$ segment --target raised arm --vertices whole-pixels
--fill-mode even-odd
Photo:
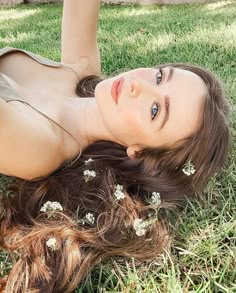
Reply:
[[[97,42],[97,29],[100,6],[100,0],[64,0],[63,8],[62,27],[61,59],[62,63],[73,68],[80,75],[89,75],[93,74],[97,75],[101,75],[101,68],[100,55]],[[87,67],[85,71],[83,67]]]

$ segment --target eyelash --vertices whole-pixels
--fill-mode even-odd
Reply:
[[[160,106],[158,103],[154,103],[152,106],[151,111],[151,117],[153,118],[151,118],[153,121],[158,113]],[[159,68],[159,69],[156,75],[156,82],[158,86],[162,81],[163,77],[163,72],[162,68]],[[154,108],[154,106],[156,106],[155,108],[159,109],[158,110],[155,114],[155,116],[152,112]],[[157,80],[159,76],[160,73],[161,75],[161,80],[158,84]]]
[[[160,107],[158,103],[154,103],[152,106],[151,111],[151,117],[153,118],[151,118],[153,121],[158,113]],[[156,113],[155,112],[155,116],[152,112],[154,108],[154,106],[156,106],[155,109],[157,108],[158,109]]]
[[[156,84],[158,85],[162,82],[163,78],[163,72],[162,68],[159,68],[157,73],[156,76]],[[161,75],[161,81],[159,82],[157,82],[157,80],[159,76],[160,73]]]

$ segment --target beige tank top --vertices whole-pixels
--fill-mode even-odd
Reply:
[[[79,143],[72,134],[55,121],[45,114],[38,110],[29,103],[20,97],[20,96],[17,92],[8,82],[0,72],[0,98],[8,102],[14,101],[18,101],[30,107],[41,115],[55,124],[66,132],[69,136],[73,138],[80,147]],[[25,54],[33,59],[39,63],[46,66],[57,67],[66,67],[73,71],[78,77],[79,78],[78,74],[71,68],[64,65],[58,62],[50,60],[38,55],[31,52],[26,51],[26,50],[9,47],[5,47],[1,49],[0,50],[0,58],[4,55],[5,55],[11,52],[16,52],[16,51],[25,53]],[[62,167],[66,167],[71,165],[79,158],[80,154],[76,157],[76,158],[70,161],[66,161],[63,165]]]

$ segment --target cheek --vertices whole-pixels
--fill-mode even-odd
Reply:
[[[139,107],[141,106],[139,105],[135,105],[135,103],[132,103],[132,105],[128,103],[124,106],[123,104],[118,110],[118,116],[120,117],[122,125],[128,129],[135,132],[136,131],[142,131],[142,130],[144,127],[144,121],[145,123],[144,116],[144,109]]]

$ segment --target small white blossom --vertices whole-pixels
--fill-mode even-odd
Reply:
[[[95,218],[93,214],[91,213],[87,213],[85,217],[91,224],[94,224]]]
[[[161,200],[160,193],[156,192],[152,192],[151,203],[153,204],[160,205],[161,204]]]
[[[49,212],[49,213],[57,211],[63,211],[63,208],[60,203],[55,201],[55,202],[48,201],[41,207],[40,211],[43,212]]]
[[[115,189],[114,195],[116,199],[116,200],[120,200],[125,198],[126,196],[124,192],[123,191],[123,186],[118,184],[115,186],[116,191]]]
[[[116,184],[118,185],[115,186],[116,190],[118,190],[122,191],[123,189],[123,185]]]
[[[135,219],[133,225],[134,228],[137,235],[138,236],[144,236],[146,233],[147,224],[141,219]]]
[[[87,159],[89,160],[85,160],[85,165],[87,165],[91,162],[93,162],[93,159],[91,158]]]
[[[52,237],[53,238],[49,238],[46,242],[47,247],[54,251],[55,251],[57,247],[56,243],[57,244],[56,238]]]
[[[191,161],[190,159],[184,166],[183,170],[182,168],[183,173],[187,175],[188,176],[189,176],[195,173],[196,169],[195,171],[195,167],[194,165]]]
[[[96,172],[94,171],[86,170],[83,172],[86,183],[87,182],[94,179],[96,176]]]

